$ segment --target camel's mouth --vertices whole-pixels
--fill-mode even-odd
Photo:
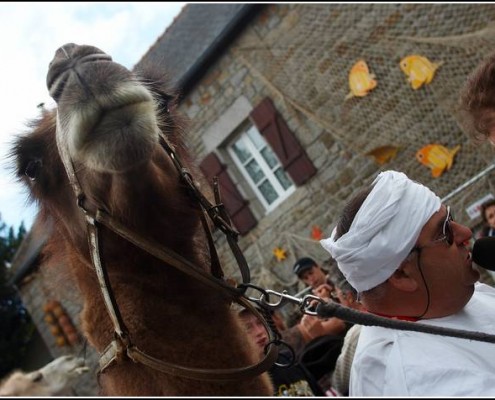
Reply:
[[[137,123],[141,122],[149,115],[154,116],[154,105],[150,93],[143,87],[132,82],[124,82],[117,88],[118,92],[117,95],[104,97],[100,96],[95,96],[92,102],[81,106],[69,115],[63,112],[64,108],[59,106],[59,113],[62,119],[70,122],[67,126],[73,141],[74,149],[77,151],[85,147],[89,141],[105,140],[104,137],[110,135],[115,132],[129,131],[133,131],[132,127]],[[141,117],[136,121],[137,115]]]

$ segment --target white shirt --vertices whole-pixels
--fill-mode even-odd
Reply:
[[[491,343],[439,335],[377,327],[363,326],[360,335],[351,371],[350,388],[350,396],[495,396],[495,343]],[[495,334],[495,288],[481,283],[476,283],[473,296],[464,308],[456,314],[445,317],[419,321],[424,324]]]

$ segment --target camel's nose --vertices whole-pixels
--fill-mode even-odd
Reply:
[[[96,47],[87,45],[79,45],[72,43],[67,43],[56,50],[54,57],[50,63],[46,81],[48,89],[52,98],[53,98],[57,103],[62,93],[68,76],[64,73],[73,69],[80,63],[99,61],[112,61],[112,58],[101,50]]]
[[[79,47],[81,47],[74,43],[67,43],[56,50],[53,60],[51,61],[50,65],[60,59],[64,60],[65,59],[69,59],[71,58],[71,54]]]

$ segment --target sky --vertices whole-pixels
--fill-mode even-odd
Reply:
[[[33,222],[37,211],[36,205],[29,205],[26,190],[16,181],[7,155],[16,136],[26,131],[26,123],[39,115],[38,104],[43,103],[49,108],[55,104],[48,94],[45,82],[48,65],[58,47],[69,42],[92,45],[112,56],[113,60],[130,69],[136,64],[173,21],[186,3],[180,2],[17,2],[0,2],[0,86],[1,90],[0,103],[1,114],[0,131],[0,220],[8,226],[13,226],[15,230],[23,222],[28,231]]]

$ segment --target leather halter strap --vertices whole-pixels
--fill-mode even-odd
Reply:
[[[257,376],[270,368],[275,362],[278,356],[278,350],[275,344],[277,339],[263,316],[243,295],[247,287],[235,288],[222,279],[213,276],[169,248],[160,245],[152,240],[138,236],[102,210],[98,209],[93,213],[84,207],[85,196],[80,185],[64,140],[58,114],[56,124],[56,138],[58,150],[66,171],[71,186],[77,199],[77,204],[85,215],[91,259],[96,272],[106,308],[113,325],[115,338],[103,352],[100,358],[100,374],[112,364],[127,357],[133,361],[141,363],[156,370],[176,376],[199,380],[218,381],[241,379]],[[100,255],[99,233],[98,224],[104,225],[112,231],[155,257],[210,286],[219,289],[228,297],[247,308],[258,317],[269,334],[270,345],[263,359],[255,364],[243,367],[227,369],[211,369],[186,367],[154,358],[137,348],[132,342],[115,299],[107,271]],[[160,134],[161,143],[182,177],[192,190],[201,207],[203,215],[208,215],[216,226],[226,234],[228,242],[240,267],[243,283],[249,283],[249,269],[242,253],[237,244],[237,233],[231,226],[227,215],[220,202],[218,189],[214,188],[217,205],[213,206],[197,188],[189,172],[185,169],[165,136]],[[203,221],[211,253],[212,264],[218,261],[210,231],[204,219]],[[212,270],[221,271],[220,265],[212,265]]]

